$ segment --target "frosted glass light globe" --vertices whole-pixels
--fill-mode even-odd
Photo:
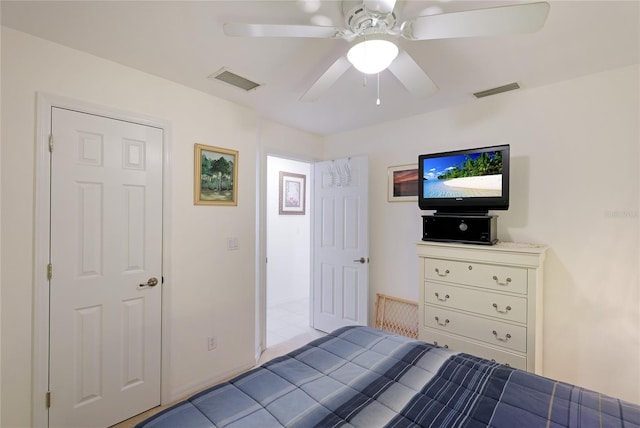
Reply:
[[[398,54],[398,47],[391,41],[380,39],[374,39],[372,40],[365,40],[356,44],[348,50],[347,58],[354,67],[361,72],[367,74],[376,74],[385,69],[391,64]]]

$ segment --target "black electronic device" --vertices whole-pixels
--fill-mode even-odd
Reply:
[[[423,216],[423,241],[456,242],[473,244],[492,245],[497,242],[497,216],[485,215],[440,215],[427,215]]]
[[[489,210],[507,210],[509,206],[509,173],[510,145],[501,145],[419,155],[418,162],[418,203],[421,210],[435,210],[440,214],[469,215],[487,214]]]

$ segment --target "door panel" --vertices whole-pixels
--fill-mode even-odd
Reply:
[[[344,267],[343,274],[343,312],[342,317],[344,320],[349,321],[354,324],[357,324],[359,320],[359,295],[361,291],[360,283],[360,275],[357,268],[349,267]]]
[[[103,385],[100,369],[102,365],[102,348],[101,333],[103,329],[102,322],[103,317],[102,306],[96,306],[85,308],[76,308],[74,316],[74,331],[76,335],[75,342],[80,345],[73,348],[74,371],[73,375],[75,380],[74,391],[76,406],[81,406],[101,398]]]
[[[313,324],[315,328],[327,332],[346,325],[367,325],[368,283],[368,163],[367,157],[362,156],[316,163],[314,169],[314,213],[314,238]]]
[[[51,160],[51,246],[50,261],[53,267],[50,290],[50,375],[51,407],[49,411],[50,426],[79,427],[112,425],[160,404],[162,236],[162,130],[155,128],[58,108],[52,108],[52,132],[54,144]],[[156,287],[144,286],[151,277],[159,279]]]

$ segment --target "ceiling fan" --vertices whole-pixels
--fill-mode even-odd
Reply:
[[[492,36],[519,33],[536,32],[545,24],[550,5],[545,2],[509,5],[489,8],[414,17],[398,23],[395,12],[396,0],[342,0],[342,11],[345,21],[345,28],[328,26],[265,24],[227,23],[223,25],[224,33],[229,36],[252,37],[280,37],[345,39],[353,44],[346,56],[339,57],[301,97],[301,101],[312,101],[318,98],[342,76],[352,65],[364,73],[375,74],[387,68],[415,97],[428,97],[439,90],[436,85],[407,52],[398,48],[392,39],[401,38],[413,41],[468,37]],[[372,64],[382,59],[380,64]]]

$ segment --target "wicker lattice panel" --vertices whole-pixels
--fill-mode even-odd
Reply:
[[[418,303],[408,300],[377,293],[375,328],[385,331],[417,339],[418,337]]]

